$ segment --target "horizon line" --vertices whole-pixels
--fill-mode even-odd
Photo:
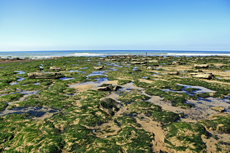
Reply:
[[[182,49],[178,50],[174,50],[176,49],[171,50],[167,49],[168,50],[164,49],[123,49],[125,50],[121,49],[77,49],[57,50],[53,49],[55,50],[16,50],[0,51],[1,52],[16,52],[31,51],[45,51],[43,52],[50,51],[132,51],[130,50],[137,51],[142,51],[140,50],[147,51],[208,51],[206,52],[211,51],[229,51],[230,53],[230,50],[180,50]]]

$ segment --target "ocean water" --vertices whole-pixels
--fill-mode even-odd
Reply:
[[[186,51],[168,50],[65,50],[61,51],[16,51],[0,52],[0,57],[3,58],[14,58],[18,57],[21,58],[25,58],[27,57],[33,59],[37,59],[54,57],[69,56],[100,56],[119,55],[146,55],[146,53],[150,56],[159,56],[157,55],[166,56],[230,56],[230,51]]]

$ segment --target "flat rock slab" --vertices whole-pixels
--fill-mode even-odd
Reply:
[[[212,75],[213,77],[212,73],[190,73],[191,76],[197,78],[208,79],[212,79]]]
[[[60,71],[62,69],[54,66],[52,66],[51,68],[50,66],[50,71]]]
[[[95,70],[99,70],[103,69],[104,66],[100,66],[98,67],[94,67]]]
[[[73,87],[79,91],[84,91],[90,89],[91,89],[95,86],[91,85],[81,85],[79,86]]]
[[[225,108],[223,107],[212,107],[210,108],[216,111],[220,112],[220,113],[225,111]]]
[[[210,66],[207,64],[194,64],[194,68],[208,68]]]

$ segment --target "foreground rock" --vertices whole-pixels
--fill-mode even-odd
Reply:
[[[191,76],[197,78],[208,79],[212,79],[213,76],[212,73],[190,73]]]
[[[52,66],[51,68],[50,66],[50,71],[58,71],[58,72],[62,69],[54,66]]]
[[[37,72],[31,72],[33,73],[29,73],[27,74],[29,78],[33,78],[44,79],[55,79],[63,77],[64,76],[60,73],[51,73]]]
[[[103,69],[104,66],[100,66],[98,67],[94,67],[95,70],[99,70]]]
[[[111,98],[104,98],[100,99],[100,109],[107,113],[107,114],[112,116],[116,113],[115,112],[119,111],[119,110],[118,106],[117,108],[118,102]]]

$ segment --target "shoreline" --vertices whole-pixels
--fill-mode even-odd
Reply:
[[[121,56],[91,57],[62,57],[45,59],[27,60],[22,60],[16,59],[12,61],[6,61],[5,65],[1,67],[0,94],[0,101],[2,113],[0,117],[6,128],[1,129],[0,132],[7,133],[15,123],[21,128],[10,131],[14,137],[7,139],[3,144],[13,143],[8,148],[19,151],[24,147],[17,144],[18,140],[18,134],[24,133],[23,141],[27,141],[32,138],[37,140],[41,140],[41,136],[33,133],[38,131],[57,147],[58,152],[72,152],[75,143],[80,148],[100,149],[95,143],[99,142],[106,146],[112,143],[111,147],[120,147],[124,152],[128,145],[136,151],[142,152],[143,145],[147,152],[187,152],[191,151],[195,148],[199,152],[203,150],[215,152],[220,146],[225,152],[230,151],[227,147],[230,140],[229,127],[228,123],[230,120],[230,89],[229,85],[230,81],[230,57],[218,57],[208,56],[199,57],[153,56],[137,56],[133,55],[127,56]],[[58,148],[60,145],[56,143],[56,139],[46,132],[53,129],[53,133],[61,138],[65,143],[62,148]],[[29,152],[35,152],[34,147],[35,146],[42,150],[42,146],[38,146],[32,141],[29,145],[33,146]],[[173,147],[175,145],[186,147],[186,151],[181,150]],[[84,137],[80,137],[83,132],[92,142],[88,143]],[[179,138],[184,138],[185,145]],[[42,139],[41,144],[47,146]],[[23,64],[9,64],[19,62]],[[83,146],[80,142],[87,142]],[[108,148],[102,146],[104,151]],[[210,133],[214,135],[207,135]],[[70,144],[67,142],[74,142]]]

